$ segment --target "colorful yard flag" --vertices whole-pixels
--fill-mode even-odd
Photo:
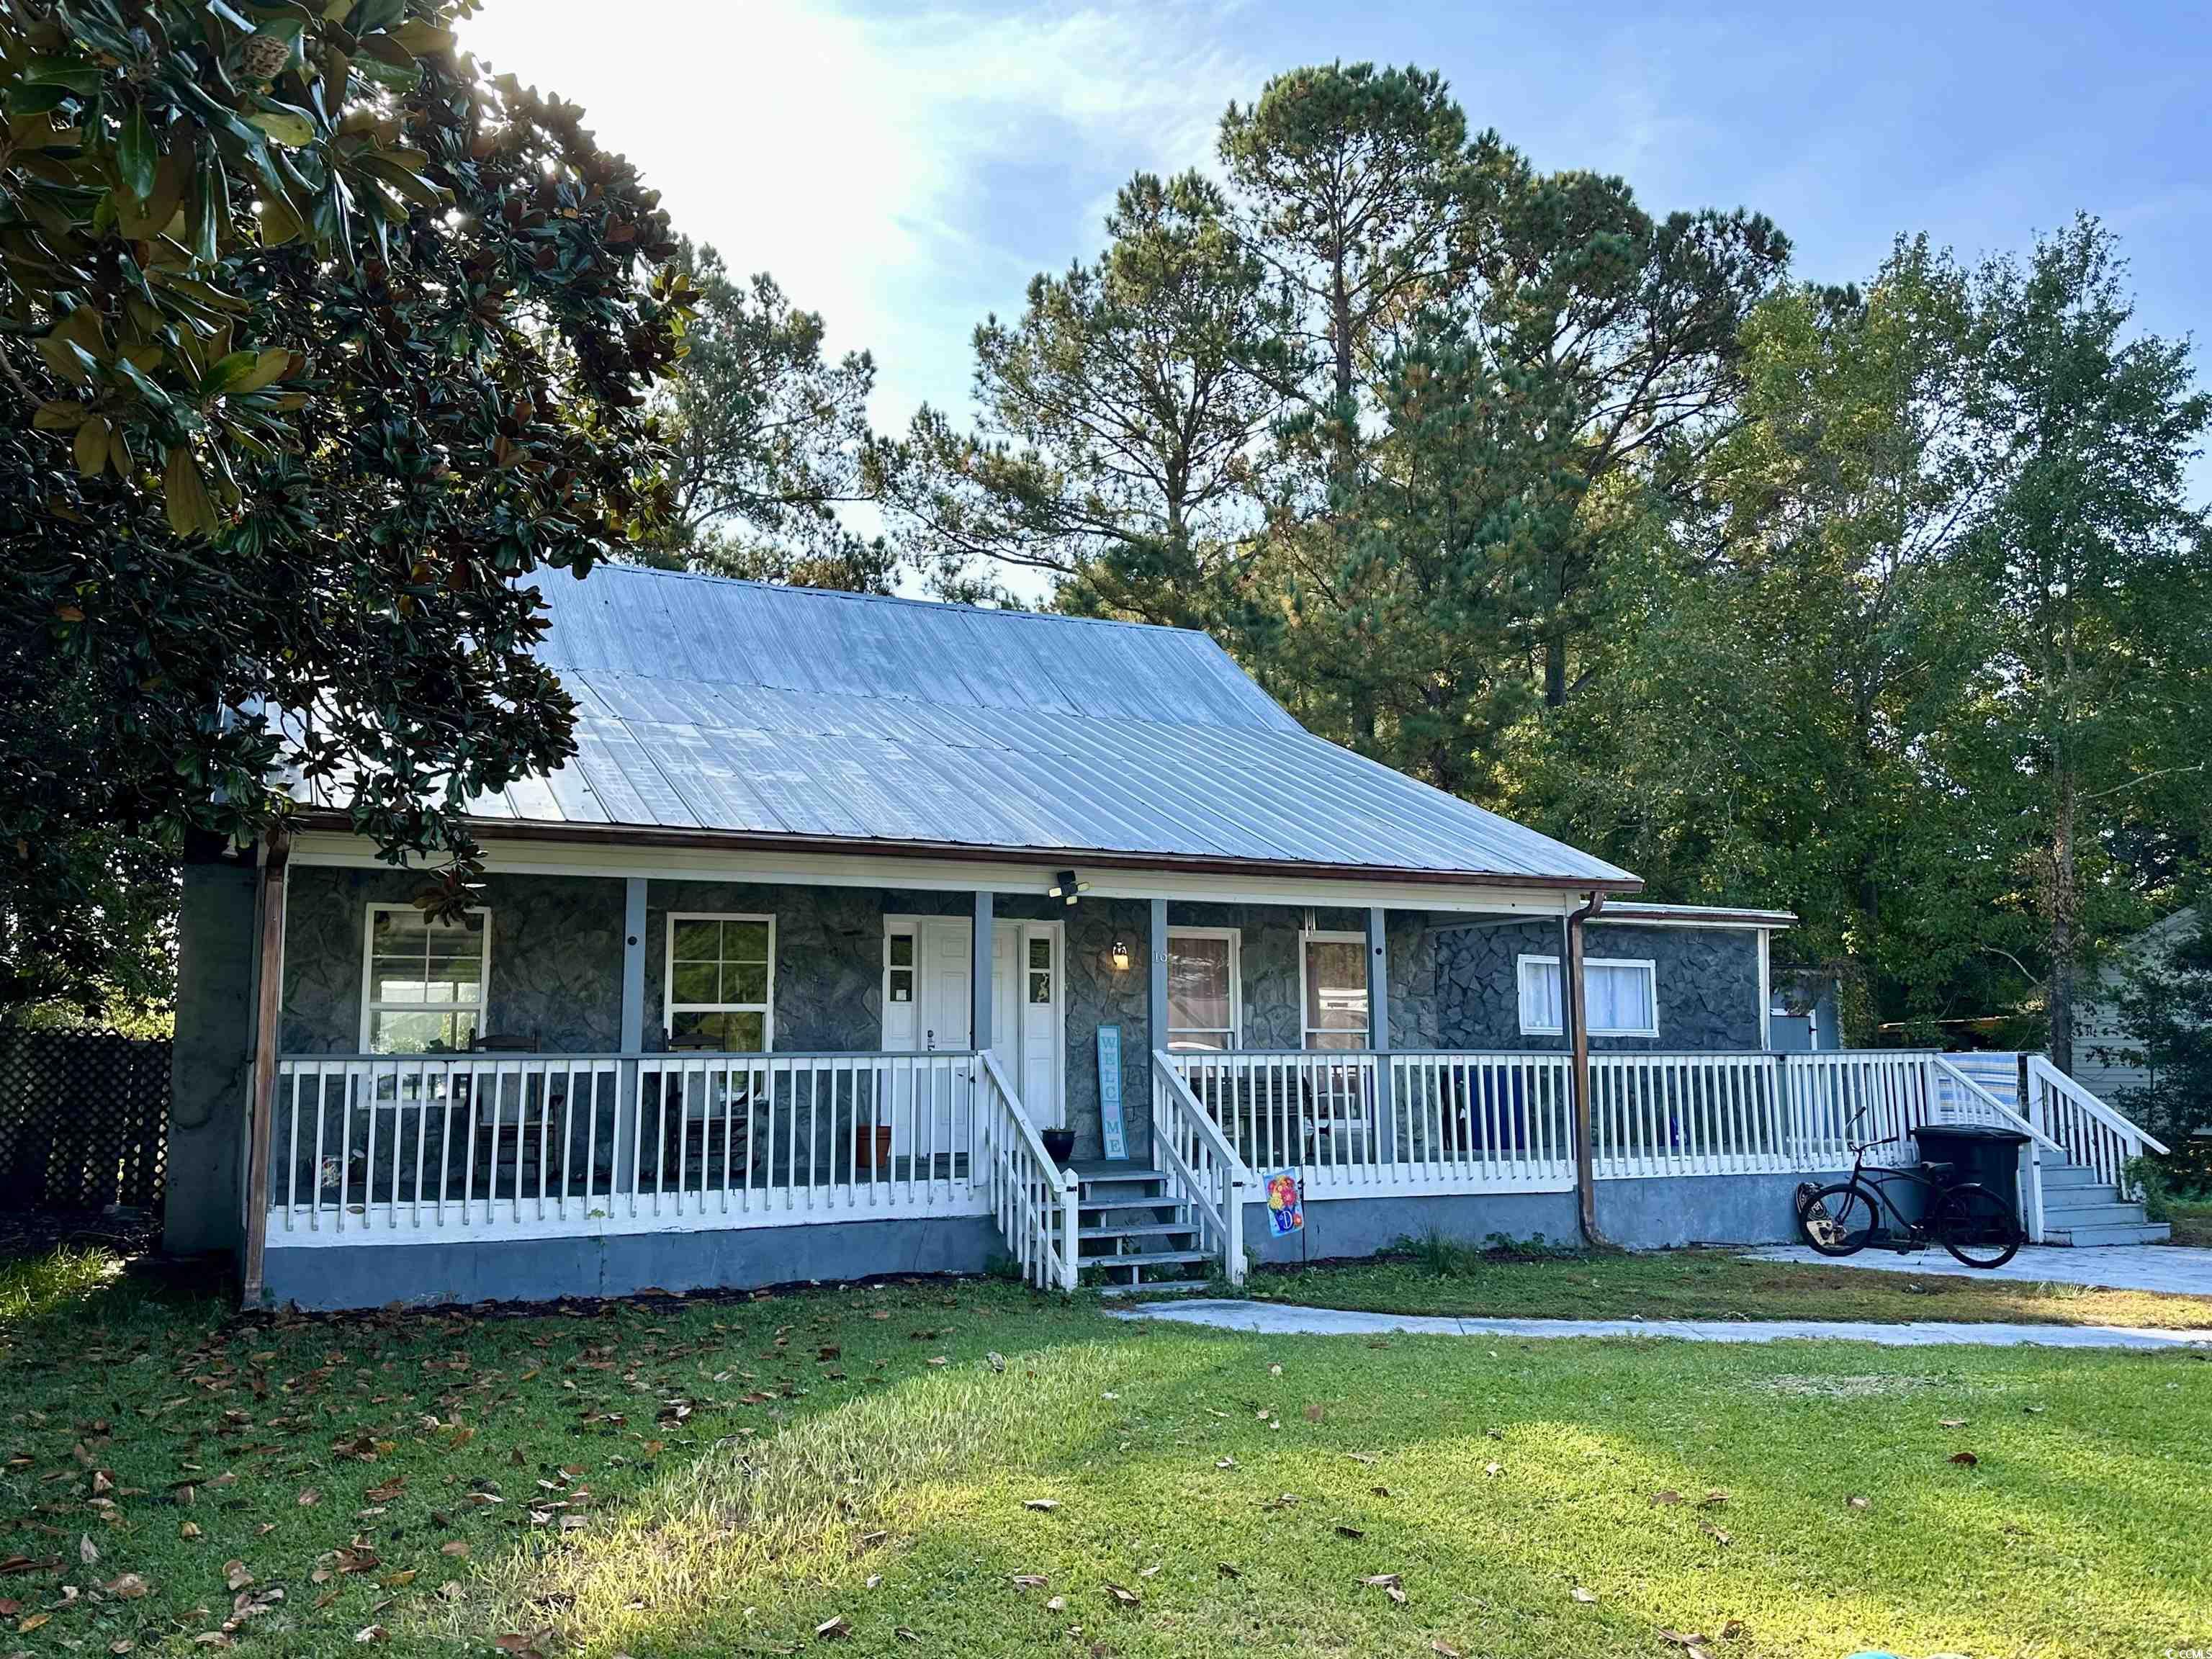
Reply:
[[[1298,1179],[1295,1172],[1286,1170],[1269,1176],[1267,1186],[1268,1214],[1272,1235],[1280,1237],[1301,1230],[1304,1224],[1304,1214]]]

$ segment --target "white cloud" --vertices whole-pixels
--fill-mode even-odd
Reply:
[[[1205,161],[1221,106],[1231,90],[1248,95],[1260,77],[1210,37],[1228,6],[1195,3],[1025,11],[1012,17],[951,7],[865,17],[832,0],[635,0],[625,9],[581,0],[497,0],[464,29],[463,43],[502,70],[582,104],[600,141],[631,156],[663,194],[679,229],[715,244],[737,270],[771,270],[798,303],[824,313],[835,349],[871,348],[880,366],[876,419],[896,428],[921,400],[965,404],[969,331],[987,310],[1017,308],[1028,276],[1096,250],[1098,215],[1114,185],[1136,167],[1175,168]]]

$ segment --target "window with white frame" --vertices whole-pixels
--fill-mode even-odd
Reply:
[[[774,919],[771,915],[672,914],[668,918],[666,969],[665,978],[665,1028],[671,1044],[732,1053],[764,1053],[773,1047]]]
[[[1240,934],[1235,928],[1178,928],[1168,933],[1168,1048],[1172,1051],[1221,1051],[1241,1047]]]
[[[1363,933],[1307,931],[1302,934],[1302,995],[1304,1048],[1310,1050],[1360,1050],[1368,1047],[1370,1025],[1367,971],[1368,944]]]
[[[1651,960],[1588,958],[1584,963],[1586,1012],[1590,1036],[1657,1036],[1655,966]],[[1564,1031],[1561,974],[1559,957],[1527,956],[1519,957],[1520,1027],[1524,1035],[1561,1035]]]
[[[465,1049],[483,1028],[487,1000],[490,911],[472,908],[457,920],[435,921],[411,904],[371,903],[368,908],[364,949],[364,984],[362,1048],[366,1053],[423,1053]]]

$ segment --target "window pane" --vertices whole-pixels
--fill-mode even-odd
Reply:
[[[404,958],[377,958],[372,964],[372,1002],[419,1002],[428,1000],[421,957]]]
[[[725,962],[737,961],[766,963],[769,954],[769,925],[763,921],[725,922],[722,926],[721,957]]]
[[[1052,1000],[1050,974],[1044,972],[1032,972],[1029,976],[1029,1002],[1036,1005],[1049,1005]]]
[[[1224,938],[1177,938],[1170,936],[1169,952],[1169,1025],[1171,1030],[1226,1030],[1231,1023],[1229,975],[1230,941]]]
[[[1306,1025],[1309,1032],[1364,1033],[1367,1029],[1367,1000],[1365,979],[1365,947],[1361,942],[1310,940],[1306,944]],[[1334,1047],[1357,1046],[1333,1042]]]
[[[671,1037],[679,1040],[704,1039],[720,1051],[745,1053],[760,1052],[764,1047],[765,1017],[759,1013],[712,1012],[708,1013],[678,1013],[671,1019]]]
[[[1355,1051],[1364,1049],[1367,1035],[1363,1031],[1317,1030],[1308,1033],[1307,1045],[1310,1049]]]
[[[1530,1031],[1561,1030],[1560,969],[1557,963],[1530,961],[1521,963],[1521,1018],[1523,1029]]]
[[[1052,942],[1048,937],[1032,937],[1029,942],[1029,965],[1031,969],[1049,969],[1051,966]]]
[[[675,966],[672,982],[673,1000],[678,1003],[712,1003],[719,1000],[719,984],[716,968],[712,963],[689,963],[679,961]]]
[[[1172,1033],[1168,1046],[1170,1052],[1226,1052],[1229,1047],[1228,1033],[1224,1031],[1205,1031],[1179,1030]]]
[[[764,1003],[767,999],[768,969],[764,963],[726,965],[721,969],[720,1000],[727,1003]]]
[[[675,925],[674,955],[678,961],[714,961],[719,954],[719,924],[711,921],[686,921]]]
[[[420,1053],[464,1047],[475,1032],[474,1015],[432,1012],[379,1011],[372,1018],[369,1051],[376,1053]]]
[[[893,969],[889,976],[890,1000],[895,1003],[907,1003],[912,1000],[913,970],[909,969]]]
[[[910,968],[915,964],[915,938],[912,934],[898,933],[890,936],[889,943],[890,962],[894,967]]]
[[[1654,1028],[1650,971],[1639,965],[1591,967],[1586,971],[1589,1021],[1593,1031],[1638,1032]]]

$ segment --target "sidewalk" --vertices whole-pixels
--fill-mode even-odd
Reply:
[[[1967,1267],[1938,1247],[1905,1255],[1870,1249],[1844,1259],[1824,1258],[1803,1245],[1761,1247],[1741,1251],[1745,1259],[1928,1275],[1936,1274],[2162,1292],[2212,1297],[2212,1249],[2160,1244],[2079,1248],[2027,1245],[2005,1267],[1990,1271]]]
[[[1868,1322],[1559,1320],[1401,1316],[1230,1300],[1144,1304],[1110,1310],[1116,1317],[1171,1322],[1228,1330],[1276,1334],[1361,1335],[1394,1334],[1449,1335],[1510,1340],[1628,1336],[1729,1343],[1759,1343],[1806,1339],[1863,1341],[1887,1346],[1914,1347],[1943,1345],[2167,1350],[2212,1349],[2212,1333],[2113,1327],[1959,1322],[1879,1323]]]

